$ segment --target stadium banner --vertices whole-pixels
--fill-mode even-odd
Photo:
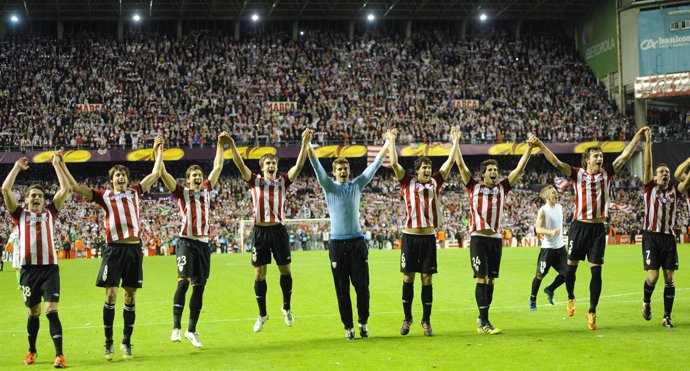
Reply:
[[[104,110],[104,108],[105,108],[103,104],[74,104],[74,110],[78,112],[100,112]]]
[[[99,162],[124,162],[155,161],[152,148],[133,150],[111,149],[87,150],[63,150],[65,162],[70,163]],[[521,155],[530,147],[525,143],[502,143],[498,144],[461,144],[463,155],[499,156],[504,155]],[[590,146],[601,146],[604,153],[621,153],[628,142],[618,141],[600,142],[594,141],[579,143],[552,143],[546,144],[553,153],[560,154],[582,153]],[[366,158],[371,156],[372,148],[381,148],[375,145],[370,146],[358,145],[329,145],[316,148],[316,152],[320,158],[335,158],[339,157],[354,158]],[[452,147],[450,143],[438,144],[421,144],[397,145],[397,151],[401,157],[447,157]],[[215,157],[215,148],[210,147],[202,148],[169,148],[164,150],[163,157],[164,161],[209,161]],[[270,146],[256,147],[245,147],[237,147],[239,153],[244,159],[255,160],[266,154],[274,154],[281,158],[297,158],[300,151],[300,146],[284,147],[274,147]],[[27,150],[23,152],[0,152],[0,164],[12,164],[22,157],[28,157],[32,163],[49,163],[55,150],[35,151]],[[690,146],[685,146],[679,155],[685,158],[690,157]],[[226,150],[223,157],[227,160],[232,160],[231,150]],[[532,153],[540,153],[538,149]]]
[[[599,78],[614,73],[618,71],[618,59],[617,28],[616,24],[617,16],[616,0],[603,0],[578,22],[575,38],[577,50],[591,68],[595,76]]]
[[[268,101],[264,103],[264,108],[269,111],[282,112],[286,112],[297,111],[297,102],[285,101]]]
[[[638,15],[638,40],[640,64],[640,76],[648,76],[690,71],[690,23],[690,5],[640,11]]]
[[[690,95],[690,72],[679,73],[639,77],[635,79],[635,98],[640,99],[674,96]]]
[[[453,109],[459,109],[474,110],[479,108],[479,100],[473,99],[455,99],[450,101],[450,107]]]

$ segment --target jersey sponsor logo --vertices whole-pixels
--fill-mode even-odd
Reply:
[[[481,187],[479,190],[479,192],[485,195],[495,195],[499,193],[500,191],[498,187],[491,188],[485,187]]]
[[[134,198],[134,194],[133,194],[129,192],[124,192],[126,193],[113,193],[108,196],[116,200],[124,198],[128,198],[129,199]]]
[[[416,190],[425,190],[423,189],[430,190],[435,190],[435,185],[431,182],[430,182],[422,184],[423,183],[415,183],[415,186]]]
[[[37,223],[44,223],[48,221],[49,220],[47,216],[40,216],[30,215],[32,216],[27,216],[26,219],[27,221]]]
[[[592,177],[593,176],[586,176],[584,177],[584,181],[588,184],[590,184],[598,182],[602,180],[603,176],[602,174],[597,174]]]
[[[657,199],[658,199],[660,203],[666,204],[668,201],[668,203],[672,203],[675,201],[675,197],[673,193],[665,194],[661,193],[657,193]]]

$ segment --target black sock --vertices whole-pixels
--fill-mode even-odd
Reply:
[[[105,303],[103,309],[103,319],[104,329],[106,341],[106,345],[109,345],[113,343],[113,325],[115,313],[115,304]]]
[[[576,278],[576,273],[578,266],[576,265],[568,265],[565,274],[565,281],[566,289],[568,293],[568,299],[575,299],[574,293],[574,289]]]
[[[665,317],[670,317],[671,315],[674,300],[675,296],[675,286],[674,282],[666,283],[664,290],[664,307]]]
[[[40,325],[39,316],[30,316],[29,314],[27,321],[27,332],[29,344],[29,351],[36,354],[36,343],[37,335]]]
[[[423,285],[422,288],[421,296],[423,307],[423,314],[422,321],[430,323],[430,316],[432,311],[433,293],[433,289],[431,284],[427,286]]]
[[[530,301],[535,302],[538,291],[541,284],[541,279],[535,277],[532,282],[531,290]]]
[[[205,286],[193,286],[192,292],[189,305],[190,313],[189,318],[188,331],[193,333],[196,332],[196,325],[198,321],[202,307],[203,303],[203,295]]]
[[[486,297],[487,297],[486,301],[488,308],[492,304],[494,288],[494,285],[492,284],[486,284]]]
[[[565,283],[565,279],[563,275],[562,274],[558,274],[554,280],[548,287],[549,291],[553,293],[559,287]]]
[[[257,280],[254,285],[254,289],[256,298],[259,308],[259,312],[260,316],[267,316],[266,306],[266,302],[267,284],[265,280],[260,280],[262,281]]]
[[[414,282],[409,283],[403,282],[402,293],[402,301],[405,318],[408,321],[412,321],[412,305],[414,294]]]
[[[290,274],[286,275],[280,275],[280,284],[283,296],[283,310],[290,310],[290,306],[292,290],[292,278]]]
[[[488,321],[488,308],[486,292],[486,284],[481,283],[477,283],[475,290],[475,297],[477,304],[479,312],[479,317],[481,324],[483,324]]]
[[[135,304],[124,304],[123,316],[124,322],[123,338],[122,343],[130,346],[131,337],[133,330],[135,322],[136,315],[135,308]]]
[[[649,282],[648,278],[644,283],[643,290],[644,295],[643,302],[649,304],[651,301],[651,297],[654,291],[655,287],[655,285]]]
[[[176,291],[174,295],[173,314],[173,320],[174,324],[173,328],[177,329],[181,329],[181,319],[183,312],[185,304],[185,298],[189,285],[189,281],[183,279],[178,281],[178,285]]]
[[[62,339],[62,328],[61,323],[58,316],[58,311],[53,311],[55,312],[50,312],[46,313],[46,317],[47,317],[49,321],[50,331],[51,336],[53,340],[56,352],[56,356],[59,356],[63,354]]]
[[[596,309],[600,297],[602,286],[602,278],[601,274],[602,268],[601,266],[592,266],[591,269],[590,294],[590,305],[589,312],[596,313]]]

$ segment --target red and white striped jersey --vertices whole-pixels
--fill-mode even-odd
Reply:
[[[211,200],[210,198],[211,184],[209,180],[205,180],[201,185],[200,190],[193,191],[178,184],[176,188],[172,193],[174,200],[178,207],[182,221],[180,236],[209,236],[209,221]]]
[[[466,187],[466,191],[468,195],[470,207],[470,218],[469,225],[470,233],[480,230],[491,230],[497,233],[502,232],[502,217],[507,195],[512,188],[507,178],[503,179],[493,187],[488,187],[471,178]]]
[[[575,200],[574,220],[606,218],[608,215],[609,191],[609,187],[614,175],[614,170],[612,166],[607,165],[602,167],[601,172],[593,175],[587,173],[584,168],[575,167],[571,167],[571,178],[575,192]]]
[[[19,260],[20,266],[29,265],[54,265],[58,263],[57,253],[54,247],[54,227],[58,212],[54,205],[52,204],[44,208],[40,214],[33,213],[21,207],[17,207],[16,211],[11,216],[13,223],[18,229],[18,246],[15,246],[14,253],[19,255]]]
[[[117,193],[110,190],[92,190],[93,196],[93,201],[99,205],[105,210],[106,216],[105,220],[106,238],[106,243],[110,243],[125,239],[132,237],[140,238],[139,201],[143,196],[142,189],[140,184],[133,184],[131,188],[121,193]]]
[[[254,223],[266,223],[273,222],[282,223],[284,216],[284,204],[286,192],[291,184],[287,173],[282,174],[273,181],[266,180],[261,174],[252,173],[251,178],[247,181],[247,185],[250,189],[252,197],[255,217]]]
[[[407,215],[406,222],[406,228],[435,228],[443,225],[443,214],[440,203],[440,194],[444,181],[439,173],[434,173],[431,177],[429,182],[425,183],[420,183],[416,177],[410,173],[406,173],[404,177],[399,181],[401,188],[401,194],[405,202]]]
[[[644,186],[644,196],[645,214],[643,227],[646,231],[675,235],[674,229],[676,225],[676,219],[677,203],[681,201],[681,195],[677,188],[677,184],[670,184],[665,191],[660,189],[656,181],[654,180]]]

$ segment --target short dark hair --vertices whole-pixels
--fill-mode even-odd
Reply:
[[[110,181],[114,180],[113,179],[114,174],[118,171],[123,172],[127,175],[128,180],[131,181],[130,172],[128,168],[126,166],[122,165],[115,165],[109,169],[108,176]]]
[[[670,169],[668,165],[665,163],[662,163],[658,164],[654,169],[656,173],[656,170],[660,167],[666,167]]]
[[[417,158],[414,163],[414,167],[415,171],[418,171],[420,169],[423,164],[427,164],[431,165],[432,163],[431,159],[429,157],[423,156],[418,158]]]
[[[28,197],[30,192],[32,189],[36,189],[40,191],[45,195],[46,191],[46,190],[42,185],[38,184],[32,184],[26,189],[25,193],[25,197]]]
[[[496,160],[492,159],[488,159],[480,163],[480,173],[483,175],[489,165],[493,165],[497,167],[498,169],[498,163]]]
[[[581,164],[583,168],[586,168],[587,164],[587,160],[593,151],[594,152],[599,152],[603,153],[602,147],[597,145],[598,146],[593,146],[586,148],[582,155],[582,157]]]

